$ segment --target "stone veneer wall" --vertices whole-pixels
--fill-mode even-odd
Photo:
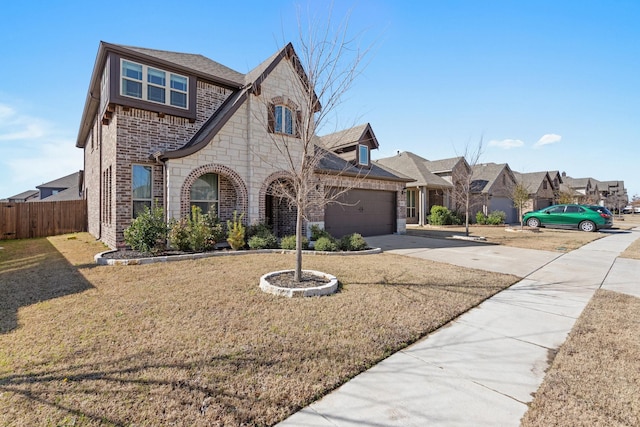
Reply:
[[[264,190],[275,178],[287,170],[287,165],[276,145],[284,140],[289,143],[293,157],[301,155],[295,138],[288,136],[277,137],[275,141],[267,131],[267,105],[276,98],[291,93],[295,93],[294,85],[299,81],[289,62],[284,59],[271,73],[263,83],[260,96],[251,95],[207,145],[192,155],[181,158],[168,160],[169,180],[167,187],[169,196],[168,205],[168,216],[179,216],[188,204],[188,190],[192,182],[206,171],[197,169],[204,165],[217,168],[219,174],[229,179],[236,192],[236,211],[245,213],[245,222],[251,224],[264,220]],[[224,211],[221,204],[220,220],[228,219],[229,211]],[[221,191],[221,198],[227,197]]]

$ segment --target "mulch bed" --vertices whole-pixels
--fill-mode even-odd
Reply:
[[[301,281],[298,282],[294,280],[294,271],[287,271],[269,277],[268,281],[271,285],[284,288],[295,289],[315,287],[326,285],[330,280],[307,272],[303,272],[302,275]]]

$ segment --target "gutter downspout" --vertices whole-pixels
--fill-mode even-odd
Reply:
[[[99,225],[98,236],[98,240],[102,240],[102,226],[103,216],[102,218],[103,202],[102,198],[103,190],[103,148],[103,130],[103,124],[98,122],[99,116],[97,112],[95,118],[95,123],[98,128],[98,135],[97,135],[99,146],[99,170],[98,183],[99,181],[98,190],[98,201],[99,207],[98,211],[99,219],[98,223]],[[109,211],[109,215],[111,214]]]
[[[252,196],[253,169],[253,165],[251,161],[251,133],[252,129],[251,122],[251,104],[252,93],[250,89],[247,92],[247,139],[246,137],[247,145],[247,210],[250,212],[247,212],[246,216],[248,224],[253,224],[255,219],[251,214],[251,206],[255,205],[255,203],[250,203]],[[259,217],[260,213],[258,211],[258,217]],[[259,220],[260,218],[256,218]],[[259,206],[259,200],[258,203]]]

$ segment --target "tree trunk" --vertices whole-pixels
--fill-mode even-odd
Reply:
[[[303,223],[302,210],[300,205],[297,209],[296,222],[296,265],[294,275],[294,279],[296,282],[300,282],[302,278],[302,239],[303,235],[302,233]]]
[[[469,197],[471,197],[467,194],[465,206],[465,236],[469,237],[469,224],[470,206],[470,202]]]

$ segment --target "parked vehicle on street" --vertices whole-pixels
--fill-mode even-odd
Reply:
[[[623,215],[624,214],[640,213],[640,206],[635,206],[629,205],[625,207],[624,207],[622,211]]]
[[[560,205],[555,205],[542,209],[524,214],[523,221],[527,226],[534,228],[542,227],[557,228],[577,228],[582,231],[589,232],[594,232],[600,229],[611,228],[613,224],[613,214],[607,209],[601,206],[593,205],[565,204]]]

